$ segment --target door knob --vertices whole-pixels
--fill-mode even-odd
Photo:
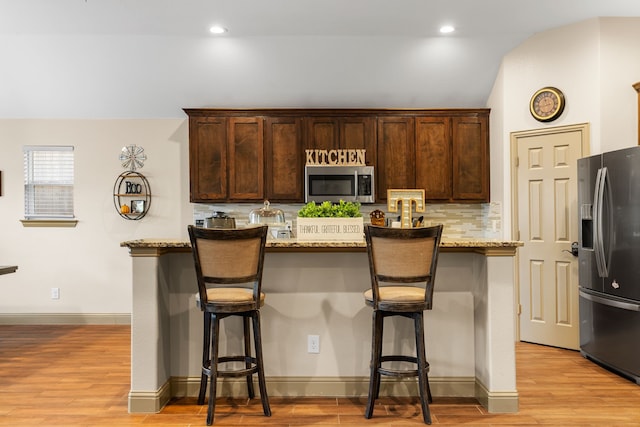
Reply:
[[[567,252],[572,254],[574,257],[578,257],[579,252],[578,251],[578,242],[572,242],[571,245],[571,250],[563,250],[563,252]]]

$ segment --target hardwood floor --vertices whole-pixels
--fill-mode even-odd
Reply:
[[[127,414],[127,395],[129,391],[130,326],[68,326],[0,325],[0,425],[89,427],[106,426],[205,426],[206,406],[197,406],[193,398],[176,400],[157,414]],[[473,400],[436,397],[431,405],[433,424],[493,426],[640,426],[640,386],[607,371],[583,358],[576,352],[524,343],[517,343],[517,368],[520,409],[517,414],[489,414]],[[414,399],[381,399],[371,420],[363,419],[365,399],[329,398],[271,398],[272,418],[263,416],[258,398],[248,403],[246,399],[219,399],[214,425],[271,426],[311,426],[324,427],[341,425],[386,427],[397,426],[422,425],[419,403]]]

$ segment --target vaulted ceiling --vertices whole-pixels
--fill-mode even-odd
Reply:
[[[48,37],[76,39],[85,35],[88,39],[160,37],[164,40],[212,39],[209,28],[216,23],[230,30],[222,38],[276,43],[280,40],[305,39],[312,46],[317,46],[317,40],[337,38],[350,40],[353,49],[372,40],[391,44],[386,47],[392,49],[397,40],[433,41],[432,47],[421,51],[421,64],[429,64],[429,80],[435,83],[428,107],[480,107],[486,102],[502,58],[509,51],[536,33],[597,17],[640,17],[640,0],[314,0],[18,0],[0,0],[0,39],[10,40]],[[184,106],[201,106],[202,100],[188,95],[193,89],[184,89],[186,95],[178,101]],[[453,97],[438,91],[437,87],[460,88],[464,81],[464,92]],[[457,28],[453,34],[439,34],[439,27],[447,23]],[[8,75],[14,79],[23,75],[24,70]],[[187,85],[196,78],[192,76],[180,84]],[[311,100],[308,105],[295,106],[318,106]],[[33,45],[26,43],[27,51]]]

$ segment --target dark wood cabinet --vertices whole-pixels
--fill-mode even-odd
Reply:
[[[489,202],[489,157],[488,110],[478,113],[461,114],[458,110],[450,115],[436,114],[431,116],[401,117],[378,117],[378,141],[377,152],[378,198],[386,201],[386,190],[390,188],[424,188],[427,201],[452,202]]]
[[[339,149],[366,149],[366,165],[376,165],[376,123],[375,116],[345,116],[348,112],[344,112],[342,117],[331,116],[321,117],[307,117],[304,119],[305,131],[305,149],[322,149],[326,150]]]
[[[263,182],[263,127],[261,118],[241,117],[210,117],[197,115],[190,118],[189,124],[190,140],[189,146],[190,158],[190,202],[212,202],[232,200],[260,200],[264,197]]]
[[[451,117],[438,116],[436,117],[418,117],[415,122],[416,132],[416,140],[415,157],[416,171],[415,188],[424,188],[426,200],[449,200],[452,196],[452,171],[453,167],[452,158],[451,123]]]
[[[488,116],[480,117],[456,117],[452,118],[453,175],[452,180],[453,185],[452,200],[465,201],[489,201],[489,149],[488,126]]]
[[[304,169],[304,163],[305,159],[302,141],[302,118],[296,117],[266,117],[265,122],[265,166],[266,198],[272,201],[282,201],[299,202],[304,199],[303,189]]]
[[[259,117],[230,117],[228,121],[228,168],[229,200],[264,200],[264,187],[263,126],[263,119]]]
[[[489,201],[489,109],[454,109],[440,110],[410,109],[233,109],[184,109],[189,116],[190,148],[190,201],[195,202],[249,201],[267,199],[276,202],[303,203],[305,149],[321,149],[362,148],[366,150],[366,164],[375,166],[377,202],[385,203],[388,188],[424,188],[427,201],[472,203]]]
[[[415,130],[413,117],[397,117],[378,117],[377,124],[377,165],[376,169],[377,193],[377,199],[383,201],[387,200],[387,189],[398,189],[415,188]]]
[[[324,149],[329,150],[339,148],[339,122],[338,118],[332,117],[304,117],[305,135],[305,145],[306,149]]]
[[[190,202],[199,202],[222,201],[228,199],[227,176],[227,131],[226,118],[215,117],[191,116],[189,120],[189,153],[190,175]]]
[[[367,117],[349,117],[341,118],[339,122],[339,148],[360,149],[366,149],[366,154],[365,161],[367,165],[375,166],[377,161],[377,139],[376,118],[372,116]]]

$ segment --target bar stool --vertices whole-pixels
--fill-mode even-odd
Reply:
[[[207,425],[212,425],[214,416],[216,396],[217,378],[224,377],[246,377],[249,398],[254,398],[253,375],[257,373],[261,400],[265,416],[271,416],[264,375],[259,308],[264,305],[265,294],[261,290],[265,246],[268,228],[266,226],[241,229],[208,229],[189,226],[188,230],[194,259],[198,285],[198,304],[204,315],[204,334],[202,358],[202,370],[198,404],[204,404],[208,381],[210,385],[207,418]],[[243,317],[244,355],[218,356],[220,320],[230,316],[239,316]],[[230,362],[244,362],[244,369],[221,369],[218,365]],[[255,350],[255,357],[251,356],[250,321],[253,326],[253,335]]]
[[[433,291],[439,248],[443,225],[419,228],[391,228],[367,225],[365,231],[372,287],[364,293],[365,303],[373,308],[372,351],[370,369],[370,379],[365,418],[370,419],[373,415],[374,404],[379,395],[381,375],[396,377],[418,377],[419,392],[424,422],[431,425],[429,405],[432,401],[428,378],[429,364],[426,358],[424,332],[423,312],[432,308]],[[415,332],[416,356],[398,355],[383,355],[382,350],[384,318],[393,316],[400,316],[413,319]],[[389,366],[386,362],[408,362],[417,369],[396,369],[396,365]]]

